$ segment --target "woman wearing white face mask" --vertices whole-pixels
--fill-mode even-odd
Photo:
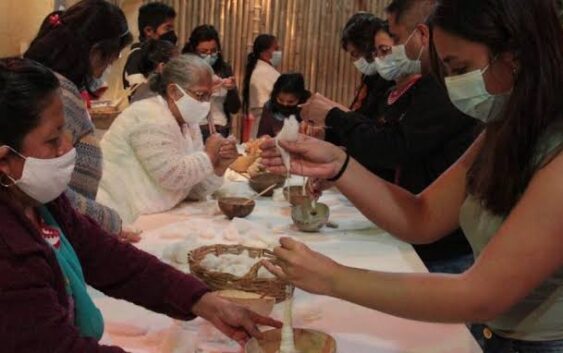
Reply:
[[[560,180],[563,173],[563,34],[553,0],[441,0],[430,18],[435,58],[434,67],[444,69],[447,77],[445,81],[452,102],[466,113],[487,123],[485,133],[473,145],[464,156],[423,192],[414,195],[374,177],[337,147],[306,137],[282,147],[292,153],[292,171],[310,176],[335,179],[337,187],[368,217],[391,233],[419,243],[434,241],[460,225],[475,253],[476,263],[462,275],[402,274],[360,270],[340,265],[292,240],[285,240],[276,252],[282,259],[282,269],[270,268],[279,275],[312,292],[339,297],[391,314],[411,319],[438,322],[480,322],[488,326],[484,331],[486,353],[531,353],[563,351],[563,185]],[[286,173],[272,140],[263,145],[263,163],[275,172]]]
[[[225,61],[222,51],[218,32],[212,25],[202,25],[195,28],[192,32],[188,41],[181,52],[185,53],[189,53],[198,55],[210,65],[214,69],[215,77],[214,90],[211,99],[211,108],[209,118],[213,123],[217,132],[226,137],[231,133],[231,116],[239,112],[242,103],[240,99],[236,82],[231,65]],[[206,120],[201,126],[204,142],[210,134],[208,121]]]
[[[125,353],[121,347],[102,345],[98,342],[104,333],[104,319],[87,291],[87,284],[111,296],[130,301],[149,309],[182,320],[192,320],[196,315],[208,320],[220,330],[242,344],[252,335],[259,336],[256,324],[280,326],[277,322],[260,316],[222,299],[214,294],[198,279],[180,272],[130,245],[120,242],[91,219],[76,212],[63,193],[68,186],[74,166],[76,153],[64,135],[64,112],[58,80],[50,70],[34,61],[17,59],[0,59],[0,274],[0,312],[0,341],[4,342],[2,353],[29,352],[70,352]]]
[[[267,34],[260,34],[255,39],[252,52],[248,55],[243,85],[243,112],[247,124],[252,123],[252,127],[249,133],[249,138],[256,138],[264,105],[269,99],[274,85],[280,74],[277,69],[281,64],[282,54],[275,36]]]
[[[349,109],[369,118],[374,118],[384,97],[392,86],[393,82],[382,78],[377,72],[374,59],[380,51],[385,51],[393,45],[393,41],[389,34],[387,25],[384,21],[370,13],[364,12],[359,12],[351,17],[346,24],[342,32],[341,39],[342,50],[343,49],[350,54],[354,65],[362,75],[362,80],[361,85],[357,88],[355,96]],[[379,46],[375,45],[376,38],[380,41]]]
[[[212,135],[203,145],[200,123],[206,119],[210,109],[210,98],[212,91],[212,68],[196,55],[181,55],[168,62],[160,74],[154,74],[150,79],[151,89],[160,95],[137,102],[120,114],[102,140],[101,145],[104,156],[104,173],[100,186],[97,201],[116,209],[126,223],[132,222],[141,214],[156,213],[171,209],[187,198],[202,199],[220,187],[225,170],[237,156],[235,144],[232,139],[226,139],[218,134]]]

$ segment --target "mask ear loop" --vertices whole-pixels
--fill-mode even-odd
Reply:
[[[15,179],[10,176],[6,174],[1,174],[0,177],[0,186],[4,187],[5,188],[10,188],[16,185],[18,183]],[[27,158],[13,148],[7,145],[5,145],[0,147],[8,148],[12,152],[25,160]],[[5,182],[5,178],[8,178],[11,182],[11,184]]]
[[[0,174],[0,186],[4,187],[5,188],[10,188],[16,185],[16,181],[13,178],[6,174],[2,174],[1,176]],[[11,181],[11,184],[4,181],[6,177],[7,178]]]

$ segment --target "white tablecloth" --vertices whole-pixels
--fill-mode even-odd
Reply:
[[[296,294],[294,314],[295,326],[322,330],[336,338],[339,353],[397,353],[402,352],[419,353],[475,353],[481,351],[464,325],[433,324],[401,319],[352,304],[337,299],[312,295],[298,290]],[[339,225],[338,229],[325,228],[320,233],[312,234],[299,233],[291,226],[290,209],[287,203],[264,198],[258,200],[255,211],[247,219],[265,226],[275,235],[286,234],[301,239],[314,249],[321,252],[346,265],[383,271],[406,272],[426,272],[425,268],[411,246],[395,239],[373,226],[340,195],[333,192],[323,196],[322,200],[331,206],[331,220]],[[165,316],[153,313],[129,303],[108,298],[99,293],[94,293],[95,300],[104,314],[107,326],[104,342],[116,344],[132,352],[157,353],[192,353],[199,342],[212,340],[218,336],[201,318],[186,324],[175,323]],[[190,236],[190,223],[208,221],[217,229],[228,226],[229,222],[224,216],[217,214],[215,202],[206,202],[185,204],[165,214],[143,216],[136,223],[137,227],[145,230],[140,248],[161,258],[167,246]],[[273,311],[273,317],[282,318],[279,304]]]

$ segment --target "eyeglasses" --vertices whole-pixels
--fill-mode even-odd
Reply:
[[[392,46],[382,45],[377,48],[377,57],[383,57],[389,55],[392,51]]]
[[[207,92],[191,90],[189,89],[184,90],[193,98],[201,102],[209,102],[211,98],[211,93]]]
[[[221,52],[216,49],[212,49],[214,50],[196,50],[199,55],[213,55],[218,54]]]

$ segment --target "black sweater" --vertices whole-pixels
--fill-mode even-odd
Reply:
[[[368,119],[354,112],[345,112],[336,108],[330,111],[327,117],[327,140],[338,145],[344,146],[351,155],[366,168],[389,181],[396,181],[400,186],[413,193],[420,193],[436,179],[462,155],[473,141],[479,131],[477,121],[463,114],[452,105],[445,89],[430,75],[420,79],[392,105],[388,105],[386,98],[377,119]],[[471,253],[471,249],[462,231],[459,229],[437,242],[429,245],[414,246],[417,252],[424,262],[429,261],[444,260]]]

